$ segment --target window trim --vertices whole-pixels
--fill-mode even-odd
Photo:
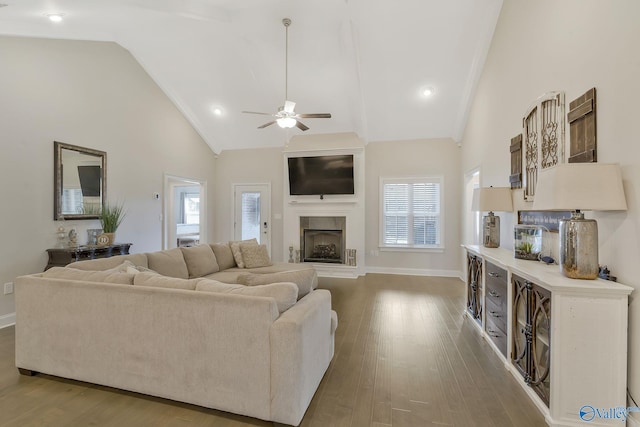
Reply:
[[[428,175],[430,176],[392,177],[380,177],[379,182],[379,225],[378,246],[381,251],[429,252],[443,252],[445,248],[445,220],[444,197],[445,179],[443,175]],[[440,193],[439,228],[440,242],[436,245],[421,245],[409,244],[405,245],[397,244],[388,244],[384,242],[385,227],[384,198],[384,185],[393,183],[409,184],[420,183],[438,183],[440,186]]]

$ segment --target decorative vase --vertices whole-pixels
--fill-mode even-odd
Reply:
[[[96,237],[98,246],[107,246],[112,245],[115,241],[115,233],[103,233]]]

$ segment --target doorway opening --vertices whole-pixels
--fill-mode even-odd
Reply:
[[[165,174],[164,209],[164,228],[163,249],[192,246],[207,242],[206,235],[206,182],[195,179],[173,176]]]
[[[233,184],[234,204],[234,210],[233,214],[234,224],[234,240],[246,240],[255,238],[259,244],[265,244],[270,255],[271,251],[270,242],[271,233],[270,228],[270,218],[271,214],[270,209],[271,189],[270,183],[262,184]]]

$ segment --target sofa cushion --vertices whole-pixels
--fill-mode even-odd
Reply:
[[[196,291],[236,294],[250,296],[269,297],[274,299],[277,305],[279,313],[283,313],[295,304],[297,300],[298,289],[296,285],[292,283],[274,283],[261,286],[249,287],[241,285],[224,283],[208,279],[200,279],[196,286]]]
[[[146,253],[148,262],[148,267],[162,275],[172,277],[187,279],[189,276],[187,266],[180,248],[171,249],[155,252]]]
[[[317,275],[314,269],[310,268],[303,270],[295,270],[283,272],[266,274],[244,273],[239,274],[237,279],[239,284],[250,286],[262,285],[279,282],[291,282],[296,284],[298,288],[298,298],[301,298],[317,287]]]
[[[145,272],[143,273],[139,273],[134,276],[133,284],[137,286],[143,286],[192,290],[196,290],[196,285],[199,279],[184,279],[164,276],[150,272]]]
[[[195,278],[214,273],[220,270],[219,266],[212,248],[209,245],[203,244],[190,247],[180,247],[188,270],[189,278]]]
[[[251,244],[241,243],[240,247],[245,268],[250,268],[263,267],[272,265],[268,252],[266,245],[255,245]]]
[[[245,267],[240,247],[240,243],[249,245],[250,244],[258,245],[258,241],[254,238],[249,240],[237,241],[230,241],[229,244],[234,257],[236,263],[239,268],[245,268]]]
[[[230,246],[228,242],[222,243],[215,243],[210,245],[215,255],[218,264],[221,271],[230,268],[236,267],[236,263]]]
[[[132,285],[135,275],[124,272],[116,271],[101,271],[81,270],[73,268],[63,267],[53,267],[43,272],[43,277],[73,280],[97,282],[123,284]]]

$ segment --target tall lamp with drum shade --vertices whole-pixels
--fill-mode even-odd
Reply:
[[[571,164],[561,164],[543,171],[538,175],[533,210],[551,210],[572,211],[571,218],[560,220],[559,230],[560,248],[559,254],[561,271],[567,277],[577,279],[596,279],[599,273],[598,252],[598,233],[597,222],[593,219],[585,219],[583,210],[604,211],[626,210],[627,206],[624,192],[620,167],[616,164],[586,163],[575,163]]]
[[[495,215],[493,211],[504,211],[509,212],[513,211],[511,188],[507,187],[485,187],[473,189],[472,211],[488,212],[488,215],[483,217],[483,246],[489,248],[496,248],[500,246],[500,217]]]

